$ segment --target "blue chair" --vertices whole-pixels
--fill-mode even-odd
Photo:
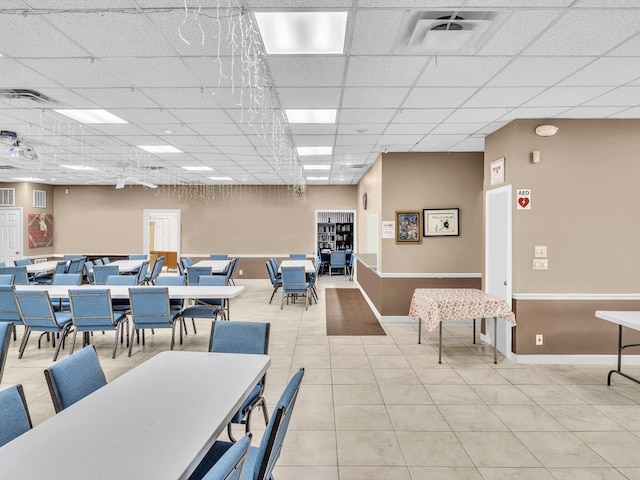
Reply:
[[[23,324],[17,304],[15,294],[15,287],[13,286],[2,285],[0,288],[0,324],[12,323],[14,325],[13,332],[13,337],[16,341],[16,330],[15,326],[19,324]]]
[[[316,285],[320,270],[321,264],[321,258],[316,258],[314,265],[314,272],[307,275],[307,279],[309,283],[310,287],[310,291],[312,295],[312,299],[316,301],[316,305],[318,301],[318,296],[316,288]]]
[[[0,262],[0,267],[2,267],[6,266],[6,262]]]
[[[0,267],[0,275],[14,275],[14,285],[30,285],[29,277],[25,266],[14,266],[12,267]]]
[[[148,272],[149,262],[148,260],[145,260],[137,270],[135,274],[137,280],[137,284],[139,285],[143,285],[144,284],[146,280],[146,276]]]
[[[227,318],[226,311],[228,311],[228,299],[196,299],[196,304],[183,309],[180,315],[184,318],[191,318],[194,329],[194,334],[196,332],[195,318],[202,318],[215,319],[220,315],[223,320]],[[200,286],[226,286],[226,281],[224,277],[213,275],[202,275],[198,277]]]
[[[273,269],[272,265],[270,261],[266,262],[266,266],[270,280],[274,289],[271,296],[269,303],[271,304],[271,303],[276,292],[282,285],[282,281],[281,277],[277,278],[273,270]]]
[[[4,445],[31,429],[32,425],[22,385],[18,384],[7,388],[0,391],[0,447]]]
[[[147,273],[145,277],[145,283],[150,285],[155,284],[155,281],[162,271],[163,265],[166,257],[162,256],[157,257],[151,270],[151,272]]]
[[[104,261],[102,260],[104,259],[98,258],[100,259],[95,259],[93,262],[94,265],[105,265]]]
[[[143,344],[144,346],[144,329],[167,328],[171,328],[172,332],[170,348],[172,351],[175,341],[175,326],[180,314],[172,311],[170,307],[169,296],[167,287],[133,287],[129,289],[129,294],[131,309],[132,330],[138,332],[142,329]],[[129,352],[128,356],[131,356],[133,341],[133,337],[129,343]],[[180,341],[182,344],[182,328],[180,331]]]
[[[78,332],[83,332],[83,347],[90,343],[89,332],[111,330],[115,331],[115,339],[111,358],[115,358],[118,342],[118,332],[121,338],[126,323],[127,331],[127,342],[129,341],[128,320],[126,312],[120,311],[114,312],[110,292],[108,289],[93,290],[71,289],[69,294],[74,332],[70,349],[70,355],[73,354],[76,338]]]
[[[271,257],[270,256],[269,261],[272,267],[272,269],[276,277],[276,278],[280,279],[281,278],[281,274],[279,272],[279,265],[277,260],[275,257]]]
[[[272,480],[272,472],[280,455],[283,443],[285,437],[304,373],[304,369],[300,369],[291,379],[275,407],[275,412],[272,416],[262,437],[259,447],[250,447],[248,455],[244,465],[242,476],[242,480]],[[230,442],[216,441],[195,470],[190,479],[202,479],[223,456],[235,444]]]
[[[177,263],[177,267],[179,276],[186,277],[184,266],[182,261],[178,261]]]
[[[185,286],[185,276],[167,275],[159,275],[156,280],[155,286]],[[170,309],[173,315],[179,314],[182,312],[184,305],[184,299],[180,298],[170,298]],[[181,321],[183,329],[185,334],[187,334],[186,325],[183,318],[179,317]],[[194,324],[194,333],[197,333],[195,329],[195,321]]]
[[[228,255],[224,254],[211,254],[210,256],[210,260],[228,260]]]
[[[193,265],[194,263],[192,258],[190,257],[186,257],[181,261],[183,261],[183,265],[185,268],[185,269]]]
[[[52,342],[52,346],[55,347],[56,333],[60,333],[60,341],[55,351],[53,361],[56,361],[61,347],[72,325],[72,320],[71,313],[67,311],[55,312],[51,303],[48,292],[44,291],[16,291],[15,295],[21,318],[25,326],[25,330],[19,350],[19,358],[22,358],[29,336],[32,331],[38,331],[43,332],[40,336],[38,343],[38,348],[41,348],[41,339],[43,334],[51,334]]]
[[[93,271],[94,283],[96,285],[106,285],[108,276],[114,276],[119,275],[119,269],[117,265],[109,264],[111,265],[94,265]]]
[[[93,271],[94,263],[91,261],[85,261],[84,264],[84,269],[88,283],[93,284],[94,282],[94,276]]]
[[[310,285],[306,278],[305,270],[304,266],[288,266],[284,267],[281,267],[282,277],[282,294],[281,309],[283,309],[285,297],[288,305],[290,297],[294,301],[301,296],[305,297],[305,310],[308,309],[309,300],[310,298],[309,293]]]
[[[135,276],[127,275],[107,275],[106,285],[120,285],[135,286],[137,279]],[[128,298],[118,298],[111,300],[112,307],[114,311],[127,313],[130,309],[130,303]],[[121,336],[122,338],[122,331]]]
[[[212,267],[197,267],[191,266],[186,269],[187,275],[187,285],[199,285],[199,278],[201,275],[212,276]],[[226,283],[226,276],[225,278],[225,285]]]
[[[102,264],[104,265],[106,265],[112,262],[110,260],[109,258],[110,257],[102,257]]]
[[[209,346],[209,352],[248,354],[268,354],[270,323],[228,321],[228,322],[214,322],[212,324]],[[266,373],[253,389],[232,418],[228,426],[228,435],[231,440],[235,441],[232,432],[232,424],[245,424],[245,433],[250,433],[250,423],[252,410],[260,405],[263,412],[265,424],[269,421],[265,400],[263,396],[266,380]]]
[[[106,378],[95,349],[93,345],[89,345],[46,369],[44,373],[56,414],[107,384]]]
[[[6,286],[13,285],[14,283],[14,275],[10,275],[4,274],[0,276],[0,285]]]
[[[307,255],[305,254],[290,254],[289,257],[290,260],[305,260],[307,259]]]
[[[145,254],[131,254],[133,255],[129,255],[129,260],[145,260],[149,257]]]
[[[353,280],[353,267],[355,255],[352,251],[347,261],[346,270],[346,272],[349,276],[349,280]]]
[[[77,273],[71,274],[70,272],[65,274],[58,274],[53,277],[52,285],[80,286],[82,279],[82,273]],[[52,300],[52,304],[56,310],[60,311],[69,309],[69,298],[60,298]]]
[[[321,264],[320,273],[324,273],[328,271],[329,269],[330,263],[330,259],[331,255],[329,251],[321,251],[320,254]]]
[[[344,275],[346,275],[346,251],[332,251],[330,260],[329,273],[331,277],[333,270],[337,269],[338,270],[342,270]]]
[[[67,254],[63,255],[63,260],[65,261],[69,261],[83,257],[82,255],[74,254]]]
[[[1,382],[3,373],[10,344],[12,333],[14,331],[15,327],[14,323],[8,323],[4,322],[0,324],[0,384]]]
[[[32,263],[31,259],[23,258],[21,259],[15,259],[14,261],[14,265],[17,266],[24,266],[31,265]]]
[[[81,257],[73,258],[69,263],[66,273],[71,274],[82,274],[84,267],[84,262],[86,261],[86,257],[82,256]]]
[[[224,453],[204,476],[202,480],[238,480],[241,478],[244,465],[248,454],[251,441],[251,434],[248,434],[235,443]]]
[[[58,261],[55,268],[52,273],[43,273],[35,276],[35,282],[38,284],[52,284],[54,276],[57,274],[63,274],[67,272],[67,261]]]
[[[230,263],[229,270],[227,277],[227,285],[231,285],[235,286],[235,282],[233,278],[234,275],[237,269],[239,261],[239,257],[233,257]]]

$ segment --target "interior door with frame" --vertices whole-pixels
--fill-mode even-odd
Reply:
[[[22,208],[0,208],[0,262],[5,262],[5,265],[12,266],[14,260],[22,257]]]

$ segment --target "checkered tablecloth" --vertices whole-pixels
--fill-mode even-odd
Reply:
[[[409,317],[414,318],[419,317],[425,322],[425,326],[428,332],[435,330],[439,323],[444,320],[451,320],[496,317],[501,318],[514,325],[516,324],[515,315],[506,301],[476,289],[426,289],[415,289],[412,299],[409,312]]]

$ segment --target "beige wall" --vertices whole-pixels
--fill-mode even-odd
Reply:
[[[59,235],[56,244],[56,253],[126,253],[143,251],[143,209],[181,209],[181,253],[275,254],[293,252],[314,252],[316,236],[315,210],[356,209],[356,186],[344,186],[308,186],[304,199],[295,198],[287,186],[238,186],[218,188],[214,199],[180,198],[170,189],[149,190],[138,186],[115,190],[113,186],[71,186],[67,195],[64,187],[54,187],[55,204],[54,211]]]
[[[384,154],[381,154],[366,173],[362,177],[357,187],[358,205],[357,215],[358,221],[358,235],[356,252],[368,253],[372,252],[371,247],[367,243],[367,218],[372,215],[378,214],[379,218],[382,207],[382,165]],[[367,209],[365,210],[363,206],[362,197],[366,193],[367,197]]]
[[[381,239],[381,271],[385,273],[477,273],[482,271],[482,210],[483,154],[479,152],[466,153],[390,153],[383,156],[381,173],[382,193],[382,220],[395,220],[395,212],[419,212],[421,216],[423,208],[459,208],[460,235],[444,237],[423,237],[421,244],[396,244],[394,239]]]

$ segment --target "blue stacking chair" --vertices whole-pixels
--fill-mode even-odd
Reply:
[[[85,261],[84,264],[84,268],[86,275],[86,276],[88,283],[93,284],[94,282],[94,276],[93,272],[94,264],[92,261]]]
[[[12,267],[0,267],[0,275],[14,275],[14,285],[30,285],[29,277],[25,266],[14,266]]]
[[[304,369],[300,369],[291,379],[275,407],[275,412],[272,416],[262,437],[259,447],[250,447],[248,455],[244,465],[242,476],[242,480],[271,480],[272,472],[281,453],[283,443],[288,427],[304,373]],[[206,478],[205,476],[212,468],[234,444],[230,442],[216,441],[207,453],[190,478],[192,480]]]
[[[58,274],[53,277],[52,285],[80,286],[82,279],[82,273],[67,273],[65,274]],[[69,309],[69,302],[68,298],[60,298],[52,300],[52,304],[56,310],[60,311]]]
[[[278,278],[273,270],[273,268],[272,264],[270,261],[266,262],[266,266],[270,280],[274,289],[271,296],[269,304],[270,303],[271,303],[276,292],[282,285],[282,277]]]
[[[346,252],[338,250],[336,251],[332,251],[330,261],[329,271],[330,277],[334,269],[343,270],[343,274],[346,275]]]
[[[144,260],[140,267],[135,274],[137,280],[137,284],[139,285],[143,285],[144,284],[146,280],[146,276],[148,272],[149,262],[148,260]]]
[[[228,255],[224,254],[211,254],[210,256],[210,260],[228,260]]]
[[[187,268],[193,265],[194,263],[192,258],[190,257],[185,257],[183,260],[183,265],[186,269]]]
[[[60,340],[54,354],[53,361],[56,361],[61,347],[64,343],[66,337],[72,325],[72,320],[71,313],[67,311],[55,312],[51,303],[48,292],[44,291],[17,291],[15,294],[21,318],[25,326],[25,330],[19,351],[19,358],[22,358],[29,336],[32,331],[38,331],[43,332],[40,336],[38,343],[38,348],[41,348],[41,337],[45,334],[51,334],[52,344],[55,348],[56,334],[60,333]]]
[[[268,354],[270,323],[228,321],[218,323],[214,321],[212,325],[209,346],[209,352],[248,354]],[[231,440],[235,441],[232,432],[232,424],[245,424],[245,433],[250,433],[250,423],[252,410],[260,405],[263,412],[265,424],[269,421],[265,400],[263,396],[266,380],[266,373],[253,389],[233,417],[228,425],[228,435]]]
[[[16,341],[16,330],[15,326],[23,323],[20,314],[17,304],[15,294],[15,286],[4,285],[0,285],[0,324],[7,323],[11,323],[14,325],[13,332],[13,337]]]
[[[23,258],[21,259],[15,259],[14,261],[14,265],[17,266],[24,266],[31,265],[32,263],[31,259]]]
[[[112,262],[110,260],[109,258],[110,257],[102,257],[102,264],[104,265],[106,265]]]
[[[84,267],[84,263],[87,257],[83,256],[73,258],[70,262],[68,267],[66,273],[71,274],[82,274]]]
[[[129,275],[107,275],[106,285],[118,285],[135,286],[137,279],[135,276]],[[118,298],[111,300],[112,307],[114,311],[128,313],[130,309],[130,303],[128,298]],[[122,331],[121,336],[122,338]]]
[[[225,299],[196,299],[196,304],[184,308],[181,313],[182,319],[191,318],[194,330],[197,334],[195,322],[195,318],[202,318],[215,319],[220,315],[222,320],[227,319],[226,310],[228,303]],[[226,280],[223,276],[209,275],[200,275],[198,278],[198,285],[217,286],[226,286]]]
[[[95,259],[93,262],[94,265],[106,265],[106,263],[104,263],[103,259],[99,258],[100,259]]]
[[[187,277],[187,285],[199,285],[199,277],[203,275],[212,276],[212,267],[200,267],[190,266],[186,269]],[[226,277],[225,282],[226,284]]]
[[[52,284],[54,276],[58,274],[62,274],[66,273],[67,269],[67,261],[58,261],[53,273],[46,273],[40,274],[35,277],[35,282],[38,284]]]
[[[160,256],[156,258],[156,259],[152,268],[150,272],[146,274],[144,283],[151,285],[156,283],[155,281],[162,271],[163,266],[164,264],[165,258],[164,256]]]
[[[111,358],[115,358],[118,342],[118,333],[121,333],[120,338],[126,323],[127,331],[127,344],[129,341],[128,320],[126,312],[120,311],[114,312],[110,293],[108,289],[93,290],[71,289],[69,294],[74,332],[70,349],[70,355],[73,354],[76,338],[78,332],[83,332],[83,347],[90,343],[89,332],[111,330],[115,331],[115,339]]]
[[[180,313],[174,313],[170,307],[169,296],[167,287],[133,287],[129,289],[129,295],[131,307],[131,319],[133,323],[132,328],[137,332],[142,329],[143,344],[144,346],[144,329],[167,328],[171,328],[172,332],[170,348],[172,351],[175,341],[175,324],[180,317]],[[132,337],[129,346],[129,356],[131,356],[133,341]],[[182,344],[182,329],[180,329],[180,341]]]
[[[270,257],[269,260],[276,278],[281,278],[281,274],[279,272],[279,265],[277,259],[274,257]]]
[[[305,254],[290,254],[289,257],[290,260],[305,260],[307,259],[307,255]]]
[[[161,275],[157,277],[155,285],[158,286],[185,286],[185,276],[167,275]],[[173,315],[181,314],[184,307],[184,299],[180,298],[170,298],[170,309]],[[179,316],[185,335],[187,334],[186,324],[183,317]],[[196,331],[195,322],[194,322],[194,333],[198,333]]]
[[[111,265],[94,265],[93,271],[94,283],[96,285],[106,285],[108,276],[112,276],[119,275],[119,269],[117,265],[109,264]]]
[[[310,285],[306,278],[305,270],[304,266],[287,266],[281,267],[282,277],[282,288],[283,294],[281,304],[281,309],[283,309],[285,297],[288,305],[289,301],[291,297],[294,301],[300,296],[305,296],[305,311],[308,307],[310,298],[309,293]]]
[[[19,384],[11,386],[0,391],[0,447],[4,445],[31,429],[32,425],[22,385]]]
[[[0,382],[1,384],[5,364],[10,344],[12,333],[14,331],[15,327],[14,323],[8,323],[4,322],[0,324]]]
[[[244,465],[248,454],[251,441],[251,434],[247,434],[237,442],[232,445],[216,462],[201,480],[238,480],[241,478]]]
[[[46,369],[44,373],[56,414],[107,384],[106,378],[95,349],[93,345],[89,345]]]
[[[129,255],[129,260],[145,260],[149,257],[145,254],[131,254],[133,255]]]
[[[14,283],[14,275],[2,274],[0,276],[0,285],[8,286],[9,285],[13,285]]]

